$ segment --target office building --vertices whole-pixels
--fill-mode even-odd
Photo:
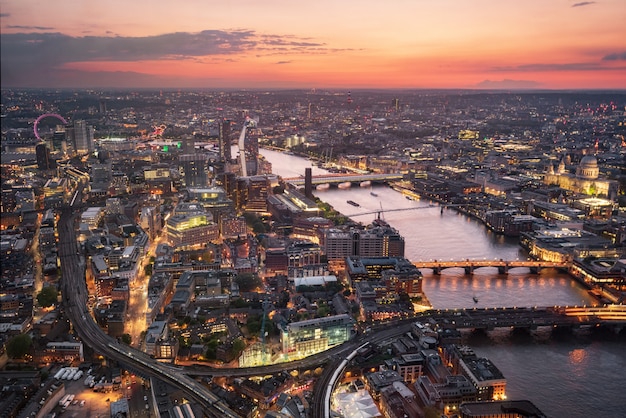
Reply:
[[[359,229],[353,228],[349,230],[327,229],[324,238],[324,249],[328,260],[339,260],[354,256],[365,257],[403,257],[405,246],[404,238],[394,229],[388,226],[383,225],[379,226],[372,226],[365,229]]]
[[[187,154],[182,154],[178,156],[180,170],[182,171],[182,177],[184,181],[184,185],[188,188],[197,187],[203,188],[208,186],[208,158],[207,154],[199,153],[189,153]]]
[[[363,281],[381,281],[387,287],[388,291],[395,291],[404,292],[414,295],[421,293],[421,287],[422,273],[411,262],[402,257],[374,257],[370,258],[360,257],[350,257],[346,259],[346,274],[351,284]]]
[[[220,160],[224,162],[228,162],[232,159],[231,150],[231,143],[230,139],[231,133],[231,121],[225,119],[219,123],[219,154]]]
[[[202,245],[219,239],[219,226],[208,219],[206,214],[198,213],[193,214],[179,214],[171,216],[167,221],[165,227],[168,241],[173,247],[186,246]]]
[[[36,155],[37,166],[39,170],[47,170],[53,167],[53,162],[50,157],[50,151],[45,143],[41,143],[36,145],[35,149]]]
[[[245,236],[247,235],[247,224],[245,218],[241,216],[227,215],[219,218],[220,230],[222,237],[226,239],[231,238],[235,238]]]
[[[69,142],[72,144],[74,153],[81,155],[91,153],[95,150],[94,135],[94,130],[93,126],[89,125],[83,120],[76,120],[71,127],[66,127],[66,132]]]
[[[303,357],[327,350],[327,349],[347,341],[354,335],[354,320],[346,314],[327,317],[311,319],[292,323],[281,326],[281,341],[283,354],[291,358]]]

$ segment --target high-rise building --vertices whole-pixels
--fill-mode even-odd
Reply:
[[[257,161],[258,157],[258,140],[259,136],[255,120],[247,118],[245,121],[238,141],[242,176],[245,177],[257,174],[258,169],[258,165]]]
[[[102,99],[99,102],[99,113],[104,114],[108,113],[107,112],[107,105],[106,100]]]
[[[267,200],[270,193],[271,187],[277,184],[277,177],[269,175],[246,177],[247,185],[247,198],[245,205],[246,210],[257,212],[268,212],[268,205]]]
[[[50,150],[45,143],[40,143],[35,147],[36,153],[36,158],[38,169],[43,170],[47,170],[51,168]]]
[[[353,229],[349,231],[334,229],[327,229],[324,239],[324,247],[328,260],[342,260],[349,256],[372,257],[403,257],[405,244],[404,239],[396,230],[388,226],[382,225],[368,228],[364,230],[358,229]]]
[[[231,134],[231,121],[224,119],[219,125],[219,156],[221,161],[228,162],[232,159],[230,138]]]
[[[207,166],[208,168],[208,158],[206,154],[198,153],[191,153],[189,154],[183,154],[179,155],[179,165],[183,172],[184,183],[187,188],[194,187],[206,187],[208,183]]]
[[[73,149],[76,154],[85,154],[93,152],[95,148],[94,139],[94,127],[89,125],[83,120],[76,120],[71,128],[66,129],[70,143],[73,144]]]
[[[54,133],[49,143],[49,147],[52,152],[63,152],[63,153],[67,152],[67,134],[65,125],[57,125]]]
[[[179,214],[171,216],[166,223],[166,227],[167,237],[170,243],[174,246],[191,246],[204,244],[219,239],[219,226],[208,219],[206,214],[197,213],[195,214]]]

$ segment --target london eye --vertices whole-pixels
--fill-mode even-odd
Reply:
[[[45,118],[50,117],[51,117],[55,118],[63,122],[63,124],[67,124],[67,122],[61,115],[52,113],[47,113],[40,116],[35,120],[33,129],[36,137],[39,141],[43,141],[39,134],[38,129],[39,122]]]

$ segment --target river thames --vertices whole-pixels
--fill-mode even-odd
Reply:
[[[502,372],[507,380],[507,394],[509,399],[528,399],[550,417],[626,417],[626,340],[611,333],[583,331],[562,335],[552,335],[548,329],[530,333],[513,334],[508,331],[495,331],[484,334],[468,334],[465,339],[478,355],[489,358]],[[405,257],[412,261],[431,260],[498,259],[513,260],[527,258],[527,254],[518,246],[517,239],[500,236],[492,233],[480,222],[450,209],[441,210],[436,203],[426,200],[409,200],[403,195],[386,186],[375,186],[315,191],[315,195],[355,221],[368,224],[379,216],[400,232],[405,240]],[[440,309],[481,307],[486,308],[525,306],[583,305],[596,303],[586,290],[568,276],[551,269],[546,269],[535,275],[524,268],[514,269],[507,275],[497,275],[497,269],[483,268],[475,271],[474,276],[467,276],[462,269],[444,270],[439,277],[424,269],[423,290],[433,307]],[[304,158],[263,149],[261,153],[272,165],[274,173],[286,178],[304,175],[305,167],[311,167],[314,176],[325,172]],[[359,207],[348,204],[348,200],[358,203]]]

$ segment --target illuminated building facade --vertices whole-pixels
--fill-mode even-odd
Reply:
[[[348,341],[353,336],[354,328],[354,321],[348,314],[342,314],[328,317],[318,318],[301,321],[288,324],[281,327],[281,338],[283,353],[291,357],[308,356],[325,350]]]
[[[80,222],[88,225],[90,229],[97,228],[104,216],[104,209],[101,207],[90,207],[84,211],[81,215],[81,220]]]
[[[614,180],[607,180],[599,178],[599,170],[597,158],[591,155],[587,155],[581,159],[574,175],[566,171],[565,159],[561,161],[556,171],[554,167],[550,166],[544,176],[544,183],[549,185],[556,184],[561,188],[582,194],[607,198],[612,200],[616,198],[618,190],[618,182]]]
[[[61,342],[47,342],[45,349],[34,350],[33,360],[40,363],[47,363],[60,362],[64,363],[69,361],[84,362],[84,357],[83,342],[67,342],[63,341]]]
[[[155,344],[154,351],[154,356],[157,361],[168,362],[172,362],[175,360],[179,350],[179,340],[176,338],[171,338],[164,340],[157,340]]]
[[[348,257],[358,256],[363,257],[403,257],[405,248],[404,238],[399,234],[397,230],[387,226],[373,226],[364,230],[354,229],[347,231],[343,231],[335,229],[328,229],[325,234],[324,241],[324,249],[328,260],[344,259]]]
[[[53,178],[48,180],[45,184],[43,188],[44,200],[44,206],[47,207],[56,206],[57,204],[66,203],[70,194],[70,186],[69,181],[65,178]]]
[[[322,242],[325,230],[331,228],[333,225],[332,221],[322,217],[312,216],[313,217],[299,218],[294,219],[292,237],[299,239],[306,239],[318,244]]]
[[[582,256],[585,256],[593,253],[594,249],[604,249],[612,243],[608,240],[585,230],[562,228],[560,229],[546,229],[521,233],[520,238],[520,245],[527,250],[532,257],[538,260],[558,262],[564,262],[572,259],[575,251]]]
[[[572,273],[580,278],[590,285],[601,285],[607,287],[611,287],[621,292],[626,291],[626,260],[615,257],[605,257],[575,258],[572,267]]]
[[[421,292],[422,273],[412,263],[403,257],[374,257],[370,258],[360,257],[348,257],[346,260],[346,271],[349,281],[352,285],[362,281],[381,281],[386,286],[388,291],[395,291],[406,292],[413,296]]]
[[[221,217],[219,221],[220,225],[220,230],[223,238],[236,238],[240,236],[245,236],[247,233],[247,225],[244,217],[238,216],[234,216],[225,216]]]
[[[229,199],[224,188],[216,186],[212,186],[210,187],[194,187],[188,189],[188,199],[192,202],[199,204],[205,210],[213,214],[213,219],[219,219],[220,215],[224,213],[231,213],[233,208],[233,203],[231,199]]]
[[[261,175],[263,176],[246,177],[247,199],[245,203],[245,208],[247,211],[258,212],[262,212],[264,213],[268,211],[268,206],[267,201],[271,188],[274,184],[278,184],[276,176]]]
[[[463,373],[477,390],[476,396],[476,400],[480,401],[501,400],[506,399],[506,380],[497,367],[487,358],[474,358],[462,358],[460,364]]]
[[[189,246],[205,244],[219,239],[219,225],[209,221],[206,214],[197,214],[179,214],[171,216],[166,223],[166,232],[168,240],[172,246]]]

